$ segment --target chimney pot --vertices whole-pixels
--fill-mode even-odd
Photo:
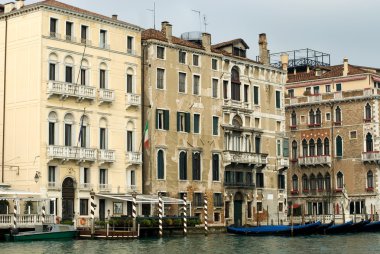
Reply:
[[[348,68],[348,59],[346,56],[343,60],[343,76],[347,76],[349,71]]]
[[[288,68],[289,57],[288,54],[281,54],[280,58],[281,57],[282,70],[283,69],[285,72]]]
[[[117,14],[113,14],[112,17],[112,19],[117,20],[118,20],[118,15]]]
[[[161,30],[164,34],[165,33],[167,39],[170,41],[172,36],[172,25],[167,21],[163,21],[161,24]]]
[[[267,38],[265,33],[261,33],[260,35],[259,33],[259,53],[260,61],[265,65],[269,65],[269,51],[267,48]]]
[[[207,51],[211,51],[211,34],[207,33],[202,33],[202,45],[205,49]]]

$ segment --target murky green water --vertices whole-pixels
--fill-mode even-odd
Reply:
[[[289,237],[255,237],[237,236],[225,234],[204,236],[200,235],[184,237],[169,237],[161,239],[154,238],[135,240],[96,240],[56,241],[44,242],[10,243],[0,242],[0,253],[12,254],[15,253],[78,253],[82,254],[87,253],[150,253],[158,254],[163,253],[308,253],[332,253],[336,254],[345,253],[380,253],[380,233],[370,234],[359,234],[336,236],[315,236],[288,238]]]

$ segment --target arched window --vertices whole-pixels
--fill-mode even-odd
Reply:
[[[80,146],[83,148],[85,148],[89,146],[89,137],[88,133],[89,129],[88,127],[89,123],[89,120],[87,116],[83,115],[82,115],[80,120],[79,131]]]
[[[294,127],[297,125],[297,119],[296,112],[293,110],[291,114],[291,126]]]
[[[325,176],[325,187],[327,191],[330,191],[331,189],[331,178],[329,173],[326,173]]]
[[[373,173],[370,169],[367,173],[367,188],[372,188],[374,187],[373,180]]]
[[[313,139],[312,138],[309,142],[309,156],[315,156],[315,143]]]
[[[337,108],[336,106],[335,113],[335,123],[336,125],[340,125],[342,121],[341,116],[341,110],[339,106]]]
[[[317,187],[318,191],[322,191],[324,186],[323,185],[323,177],[321,173],[320,172],[317,176]]]
[[[135,150],[135,127],[133,122],[131,121],[130,120],[127,124],[127,151],[130,152],[134,152]]]
[[[317,190],[316,189],[316,179],[314,174],[311,174],[310,179],[310,189],[313,191]]]
[[[240,101],[240,86],[241,84],[240,79],[238,66],[237,68],[236,66],[232,68],[231,73],[231,99],[233,100]]]
[[[73,136],[73,130],[74,118],[72,114],[70,113],[69,113],[65,115],[64,120],[64,145],[67,146],[72,146]]]
[[[371,114],[372,116],[371,111],[371,107],[369,103],[367,103],[365,107],[365,122],[370,122],[372,117]]]
[[[296,161],[298,158],[297,143],[295,140],[292,142],[292,160]]]
[[[322,140],[319,138],[318,137],[317,144],[317,156],[322,156],[323,152],[323,147]]]
[[[339,171],[337,174],[337,187],[338,189],[342,189],[344,185],[343,173]]]
[[[182,180],[187,180],[187,153],[185,151],[181,151],[179,155],[179,179]]]
[[[126,89],[127,93],[135,93],[135,89],[134,74],[134,70],[132,68],[128,68],[127,70],[126,79]]]
[[[71,56],[67,56],[64,61],[65,65],[65,82],[68,83],[73,83],[74,81],[74,61],[72,57]]]
[[[219,155],[217,154],[213,154],[212,159],[212,175],[213,181],[219,181],[219,166],[220,168],[219,161]]]
[[[298,191],[298,177],[297,175],[293,175],[292,178],[292,190],[294,191]]]
[[[57,141],[56,133],[57,129],[57,122],[58,118],[56,112],[50,112],[48,116],[48,126],[49,132],[48,141],[49,145],[56,145]]]
[[[157,179],[165,179],[165,168],[164,151],[162,150],[158,150],[157,155]]]
[[[58,72],[59,74],[58,67],[58,58],[57,54],[53,53],[52,52],[49,56],[49,80],[53,81],[58,80]]]
[[[306,174],[303,174],[302,179],[302,186],[303,190],[309,190],[308,176],[307,178]]]
[[[318,108],[315,115],[315,125],[320,126],[321,124],[321,112],[319,108]]]
[[[201,157],[199,152],[194,152],[192,155],[192,170],[193,180],[201,180]]]
[[[107,124],[107,119],[103,118],[101,118],[99,124],[99,148],[103,150],[104,150],[108,148],[108,133],[107,128],[108,122]]]
[[[313,109],[312,108],[309,112],[309,125],[314,125],[315,121],[315,118]]]
[[[302,147],[303,157],[307,157],[308,155],[308,145],[306,140],[304,139],[302,142]]]
[[[373,139],[371,134],[369,133],[367,133],[366,138],[366,152],[372,152],[373,150]]]
[[[324,155],[330,155],[329,143],[329,139],[326,137],[324,140]]]
[[[107,65],[105,63],[101,63],[99,67],[99,87],[100,89],[104,89],[108,88],[107,68]]]
[[[336,156],[338,157],[342,157],[343,155],[343,145],[342,138],[339,136],[337,136],[336,139]]]
[[[81,62],[80,71],[80,84],[83,85],[88,85],[89,83],[89,64],[87,60],[85,59],[84,58]]]

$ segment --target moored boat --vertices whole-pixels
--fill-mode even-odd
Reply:
[[[326,230],[332,226],[334,225],[334,221],[329,222],[331,223],[325,224],[321,224],[316,230],[316,234],[326,234]]]
[[[49,225],[36,225],[35,231],[23,232],[16,232],[12,231],[10,234],[6,234],[5,237],[6,241],[26,241],[49,240],[54,240],[71,239],[75,238],[78,234],[78,232],[73,226],[69,225],[55,224]]]
[[[349,228],[347,233],[350,233],[361,232],[365,225],[369,224],[371,222],[368,220],[362,220],[362,221],[355,223]]]
[[[354,222],[350,221],[342,224],[333,225],[325,230],[325,233],[328,234],[343,234],[349,232],[349,228],[354,224],[352,223]]]
[[[380,221],[375,221],[364,225],[361,229],[360,231],[363,232],[380,232]]]

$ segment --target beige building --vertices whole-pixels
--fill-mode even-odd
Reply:
[[[379,69],[349,65],[346,58],[342,65],[309,68],[301,72],[296,70],[288,74],[286,101],[286,116],[287,134],[289,138],[291,164],[288,173],[288,189],[289,201],[294,204],[296,214],[300,216],[303,210],[306,215],[331,215],[335,214],[337,219],[343,219],[343,212],[347,221],[349,216],[378,213],[380,208],[379,199],[379,170],[378,166],[379,158],[379,107],[378,103],[380,83]]]
[[[180,39],[172,34],[172,25],[163,21],[161,31],[149,29],[142,32],[143,78],[143,96],[144,122],[148,122],[149,130],[149,147],[144,154],[143,193],[156,195],[157,193],[176,198],[183,198],[185,192],[191,204],[191,214],[203,217],[203,204],[205,195],[208,201],[208,217],[210,222],[216,224],[243,224],[256,223],[258,218],[262,223],[271,222],[275,223],[286,218],[285,210],[286,198],[284,169],[288,167],[287,153],[288,145],[284,135],[284,124],[285,116],[283,96],[286,72],[269,66],[268,49],[265,34],[260,35],[260,52],[262,63],[250,60],[245,54],[249,48],[242,38],[214,45],[211,44],[211,34],[196,32],[182,34]],[[170,215],[171,207],[167,206],[165,213]]]
[[[2,159],[4,167],[3,182],[10,183],[14,188],[40,192],[52,201],[47,205],[49,213],[54,213],[63,218],[85,217],[89,216],[89,199],[91,190],[100,195],[109,193],[118,194],[130,193],[134,191],[141,193],[142,170],[141,123],[141,68],[140,64],[141,28],[131,24],[118,20],[116,15],[110,18],[55,1],[49,0],[24,6],[24,1],[20,0],[3,6],[4,12],[0,14],[0,87],[1,106],[5,102],[5,111],[0,110],[5,122],[1,121],[1,126],[5,125],[4,155]],[[103,218],[109,214],[131,214],[126,205],[115,209],[112,200],[98,196],[96,200],[97,206],[96,217]]]

